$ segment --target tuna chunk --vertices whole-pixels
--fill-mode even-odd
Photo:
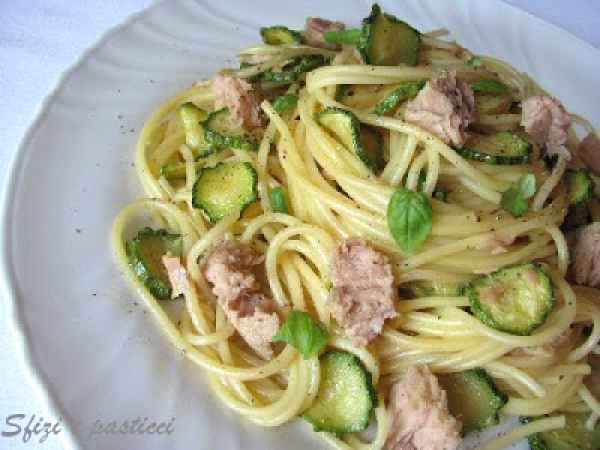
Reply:
[[[559,155],[564,156],[568,161],[572,155],[565,146],[567,139],[567,132],[571,123],[571,118],[559,100],[546,96],[534,96],[527,99],[522,102],[522,113],[521,124],[538,145],[545,148],[546,154],[550,156]]]
[[[217,247],[204,261],[203,272],[205,277],[212,285],[212,289],[226,315],[241,336],[256,353],[265,359],[270,359],[273,355],[271,344],[272,338],[279,328],[280,321],[275,309],[275,302],[261,292],[261,286],[257,278],[255,271],[263,261],[263,257],[254,251],[250,246],[231,240],[226,240]]]
[[[425,365],[410,367],[402,380],[392,386],[388,403],[388,409],[390,416],[390,429],[385,448],[389,450],[456,450],[461,442],[460,433],[461,425],[448,411],[446,392],[440,387],[437,379]]]
[[[310,17],[306,19],[305,31],[304,35],[306,43],[310,46],[335,50],[339,48],[338,44],[333,44],[325,42],[324,35],[325,32],[334,31],[341,31],[345,29],[345,25],[340,22],[331,21],[326,19],[315,17]]]
[[[595,174],[600,176],[600,140],[595,133],[590,133],[582,140],[577,148],[577,153],[582,160]]]
[[[334,252],[331,265],[331,275],[334,287],[332,291],[331,301],[332,313],[338,323],[344,328],[346,333],[357,346],[365,346],[381,332],[385,320],[397,316],[394,306],[396,294],[392,269],[386,256],[370,247],[363,239],[351,239],[342,243]]]
[[[418,126],[434,134],[446,143],[461,146],[466,141],[465,130],[474,117],[475,105],[473,92],[468,84],[456,78],[456,74],[452,72],[445,72],[427,82],[427,83],[414,100],[408,102],[405,114],[405,120]]]
[[[252,86],[243,79],[230,75],[219,73],[213,78],[213,91],[215,95],[215,106],[218,108],[225,107],[229,108],[233,122],[237,126],[249,129],[257,128],[262,126],[261,112],[257,95]]]
[[[173,257],[165,254],[162,258],[163,265],[167,271],[168,277],[172,287],[172,298],[176,298],[185,293],[189,288],[189,283],[186,269],[182,265],[179,257]]]
[[[595,222],[586,226],[578,231],[576,243],[572,255],[572,265],[571,269],[576,282],[578,284],[596,288],[600,287],[600,222]]]

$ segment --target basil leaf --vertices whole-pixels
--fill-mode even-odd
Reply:
[[[296,107],[298,100],[298,96],[291,94],[285,94],[287,95],[282,95],[277,98],[273,103],[273,107],[276,112],[280,114],[288,110]]]
[[[387,212],[387,221],[389,230],[397,243],[403,252],[409,254],[420,248],[427,238],[431,231],[432,225],[432,210],[430,201],[426,194],[405,189],[400,189],[393,194],[388,205]]]
[[[285,189],[281,186],[277,186],[270,191],[270,200],[271,206],[274,212],[279,212],[287,214],[289,213],[287,198],[287,193]]]
[[[520,217],[529,210],[529,204],[528,199],[534,196],[536,191],[536,177],[532,174],[528,174],[521,177],[515,185],[503,193],[501,201],[501,206],[515,217]]]
[[[295,347],[303,356],[305,360],[317,354],[326,345],[329,338],[329,334],[325,328],[312,318],[308,313],[301,311],[292,311],[288,317],[285,323],[273,337],[273,341],[283,341]]]

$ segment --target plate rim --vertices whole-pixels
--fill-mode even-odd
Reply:
[[[41,371],[31,351],[32,340],[23,316],[22,301],[19,297],[14,269],[9,232],[12,228],[11,213],[15,206],[15,195],[18,181],[22,181],[22,168],[25,156],[39,124],[43,121],[55,99],[71,77],[88,59],[114,36],[170,1],[168,0],[154,0],[151,4],[138,11],[131,13],[118,23],[108,28],[80,53],[78,57],[63,70],[57,78],[53,86],[36,108],[32,118],[7,165],[7,177],[0,187],[3,187],[0,199],[0,293],[5,300],[5,308],[9,331],[14,340],[15,350],[28,383],[34,391],[34,396],[44,410],[54,419],[68,417],[56,394],[50,388],[46,374]],[[600,54],[600,48],[559,25],[544,19],[518,6],[502,0],[496,0],[496,3],[526,15],[528,20],[536,21],[563,37],[585,46]],[[58,439],[65,450],[80,450],[84,448],[72,430],[69,421],[61,421],[62,429]],[[201,4],[204,0],[192,0],[197,4]]]
[[[116,24],[106,29],[88,46],[60,73],[53,86],[36,108],[32,118],[7,165],[7,176],[2,186],[2,194],[0,198],[0,292],[5,300],[5,308],[8,325],[15,344],[15,350],[18,356],[28,384],[32,387],[34,394],[42,409],[50,415],[52,420],[61,419],[61,432],[57,435],[61,445],[65,450],[82,450],[83,446],[72,430],[69,421],[62,420],[67,416],[56,394],[51,391],[46,374],[41,371],[31,351],[31,339],[25,323],[13,268],[12,251],[9,233],[12,227],[11,214],[15,206],[15,195],[18,181],[22,178],[21,169],[29,146],[39,125],[47,115],[52,104],[70,78],[88,59],[114,36],[151,13],[170,0],[154,0],[151,4],[128,15]]]

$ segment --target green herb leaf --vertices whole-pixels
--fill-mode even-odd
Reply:
[[[528,174],[521,177],[518,182],[509,189],[503,193],[501,201],[501,206],[515,217],[520,217],[529,210],[529,204],[528,199],[534,196],[536,191],[536,177],[532,174]]]
[[[397,243],[403,252],[409,254],[420,248],[427,238],[431,231],[432,225],[432,210],[430,201],[426,194],[405,189],[400,189],[393,194],[388,205],[387,214],[387,221],[389,230]]]
[[[298,100],[298,96],[291,94],[285,94],[287,95],[282,95],[277,98],[273,103],[273,107],[278,114],[280,114],[288,110],[295,108],[297,104]]]
[[[291,312],[285,323],[273,337],[273,341],[283,341],[295,347],[303,356],[305,360],[317,354],[326,345],[329,338],[329,335],[325,328],[311,317],[308,313],[296,310]]]
[[[278,212],[288,214],[289,212],[288,204],[287,199],[287,194],[286,190],[281,186],[273,188],[270,192],[270,200],[271,206],[274,212]]]

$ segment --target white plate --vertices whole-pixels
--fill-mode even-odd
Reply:
[[[267,449],[285,448],[289,450],[325,447],[302,422],[272,430],[259,429],[224,409],[209,393],[203,373],[170,348],[147,316],[113,264],[108,238],[111,221],[123,205],[141,195],[132,166],[134,141],[143,121],[157,104],[199,78],[210,76],[217,68],[234,64],[235,50],[259,40],[258,28],[262,25],[281,23],[300,28],[306,15],[321,15],[354,24],[369,11],[369,3],[357,0],[274,2],[170,0],[158,3],[108,34],[64,76],[27,134],[14,163],[5,200],[2,230],[2,284],[13,303],[14,322],[35,384],[71,431],[62,433],[67,448],[104,449]],[[530,73],[574,111],[600,124],[599,52],[566,32],[500,2],[405,0],[381,2],[383,7],[423,30],[447,26],[458,41],[475,51],[495,55]],[[93,422],[133,419],[139,416],[162,422],[175,416],[174,433],[168,436],[140,435],[89,436]]]

